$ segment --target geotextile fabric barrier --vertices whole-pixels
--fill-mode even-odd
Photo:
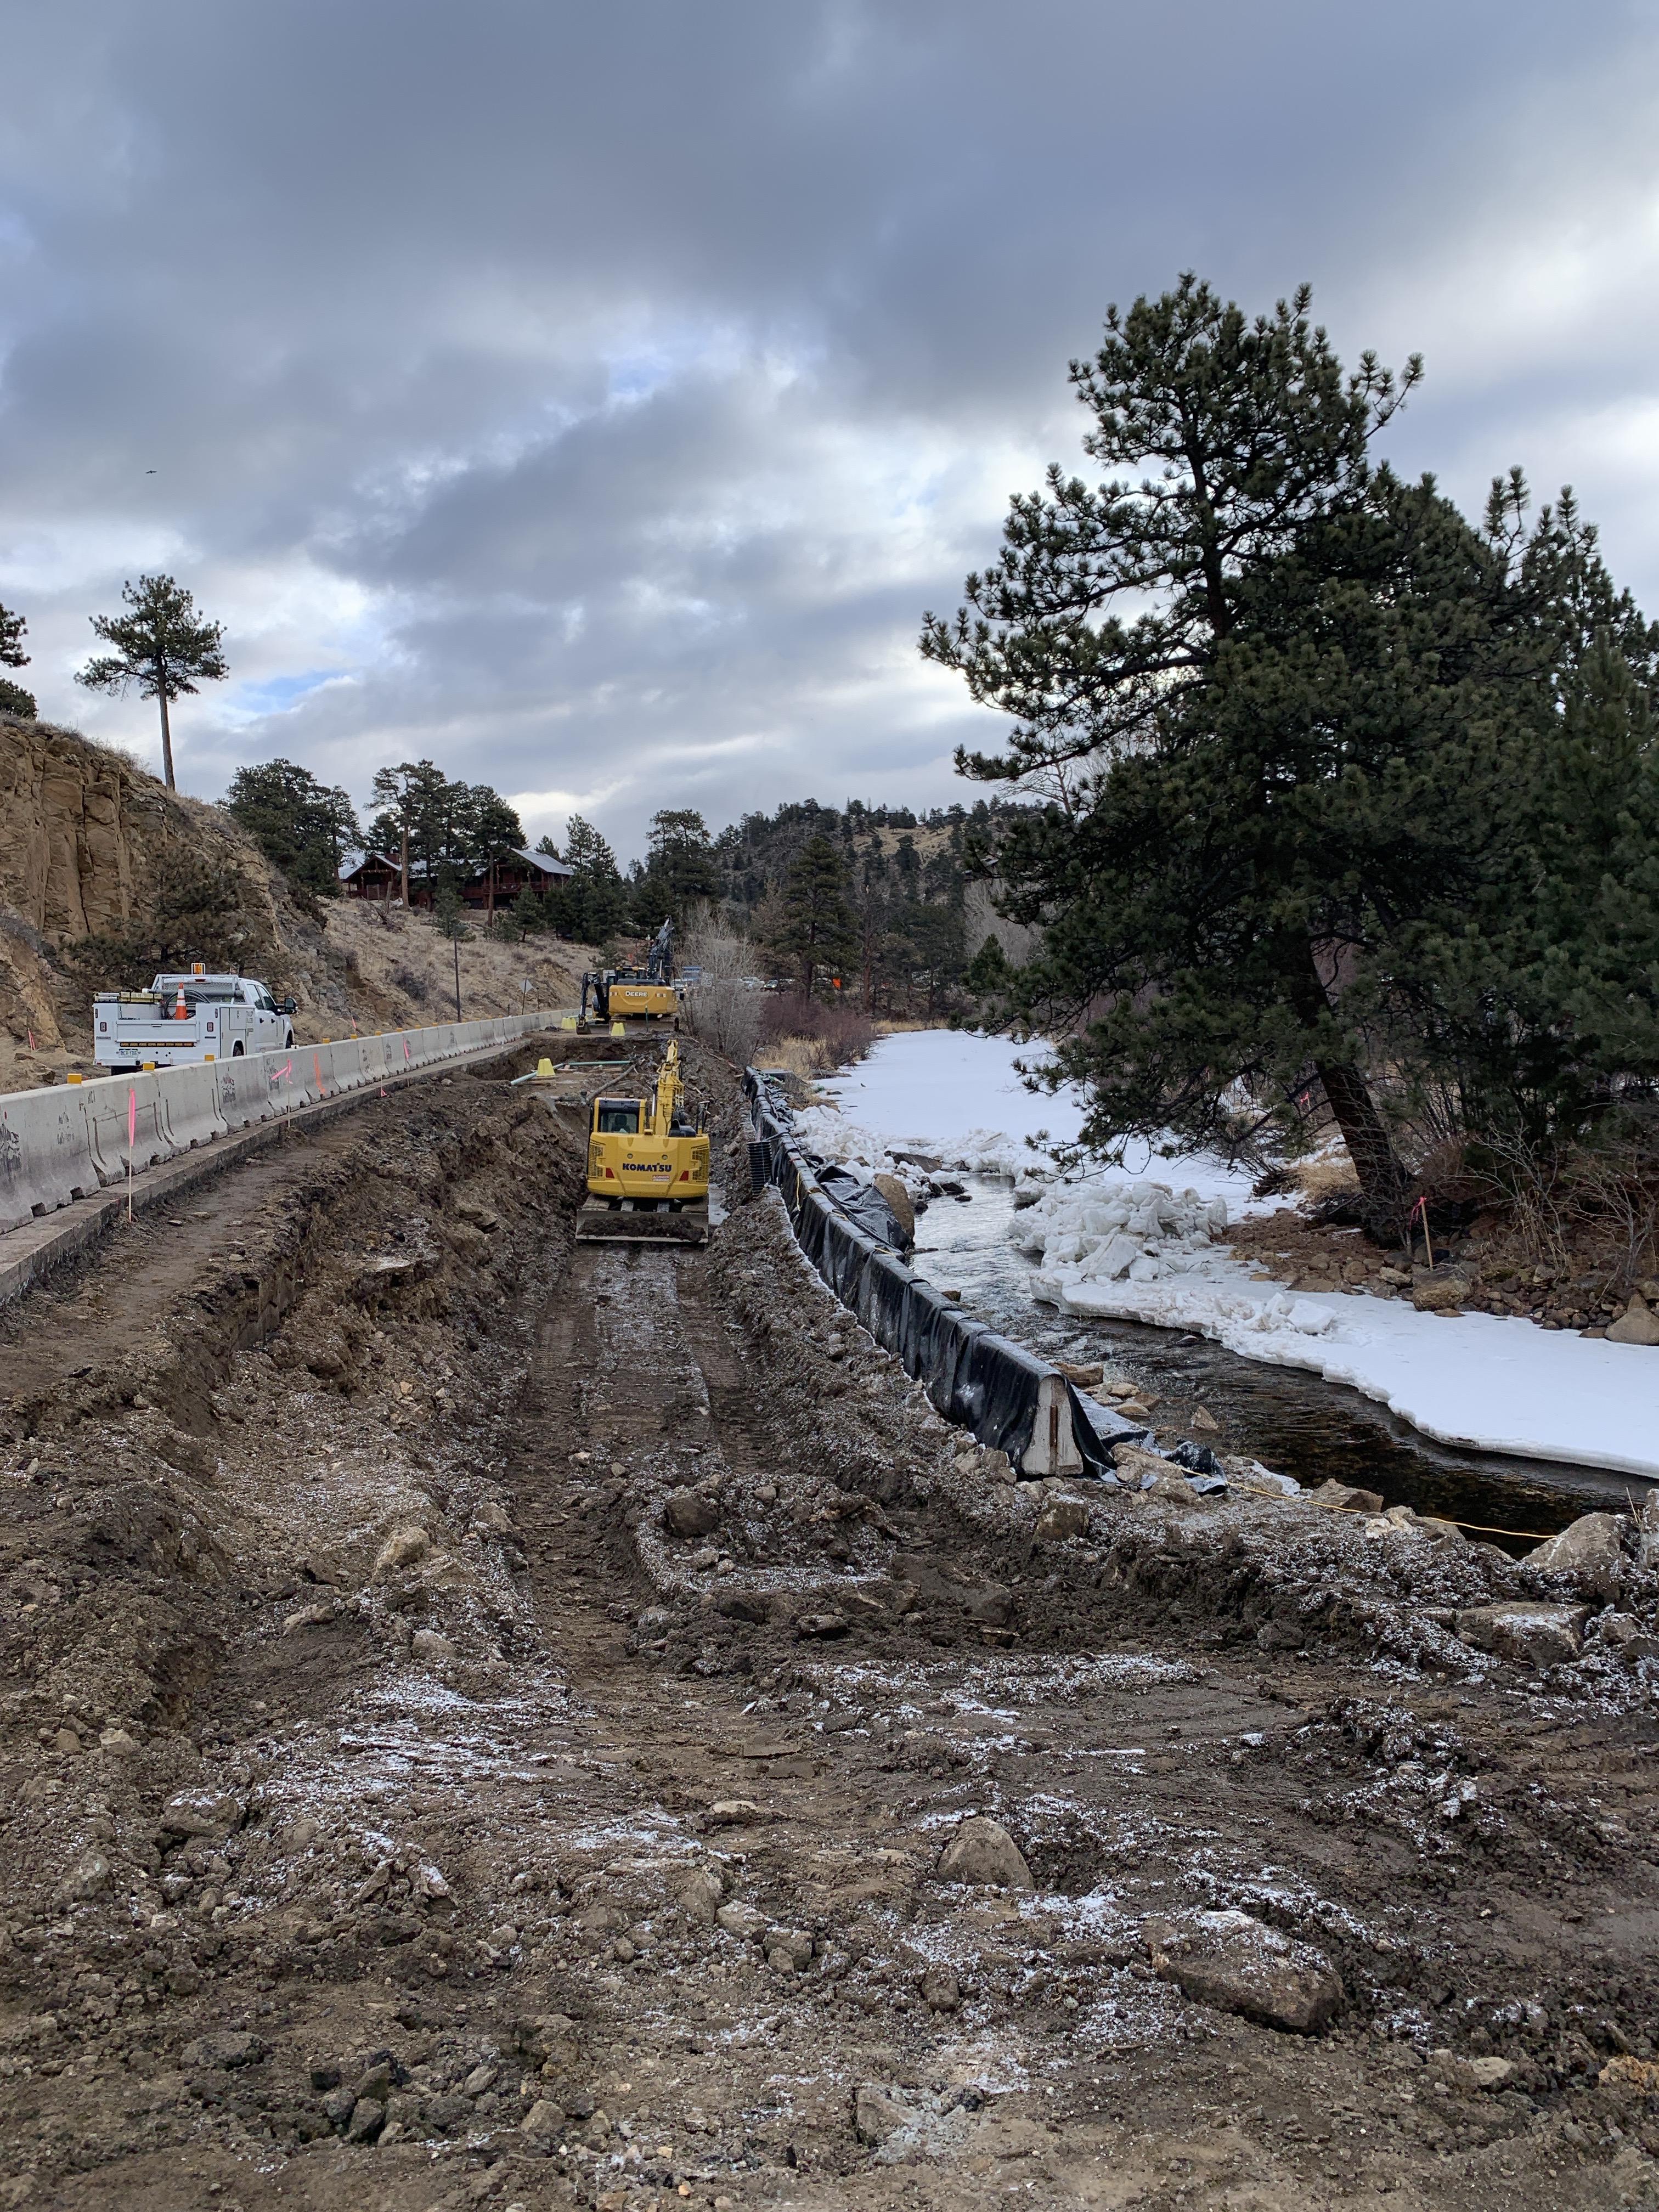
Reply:
[[[1004,1452],[1027,1472],[1060,1472],[1082,1467],[1094,1475],[1111,1473],[1110,1457],[1070,1386],[1049,1364],[966,1313],[899,1258],[897,1227],[879,1194],[838,1168],[825,1168],[794,1138],[791,1110],[775,1088],[751,1067],[744,1077],[754,1128],[749,1148],[752,1187],[777,1187],[801,1249],[822,1279],[878,1343],[900,1358],[908,1374],[921,1382],[940,1415],[969,1430],[982,1446]]]
[[[542,1013],[437,1026],[95,1079],[80,1084],[0,1094],[0,1234],[183,1152],[302,1106],[545,1028],[551,1018]]]

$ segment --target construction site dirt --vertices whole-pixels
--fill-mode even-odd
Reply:
[[[1030,1484],[947,1426],[805,1267],[775,1194],[750,1196],[735,1075],[693,1046],[691,1077],[715,1102],[716,1223],[707,1249],[574,1246],[584,1125],[520,1085],[537,1048],[362,1105],[142,1218],[0,1316],[0,2204],[115,2212],[797,2206],[819,2212],[1003,2205],[1596,2208],[1659,2203],[1653,1710],[1659,1582],[1638,1546],[1614,1570],[1620,1632],[1585,1633],[1607,1604],[1482,1544],[1264,1496]]]

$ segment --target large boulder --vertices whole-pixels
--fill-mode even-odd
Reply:
[[[1607,1512],[1593,1512],[1574,1521],[1569,1527],[1541,1545],[1528,1556],[1528,1565],[1539,1572],[1567,1579],[1588,1595],[1608,1597],[1616,1590],[1625,1566],[1620,1535],[1623,1516]]]
[[[1659,1346],[1659,1316],[1656,1316],[1638,1291],[1632,1294],[1624,1316],[1607,1327],[1606,1336],[1608,1341],[1649,1347]]]
[[[1237,1910],[1196,1912],[1174,1920],[1149,1923],[1145,1932],[1154,1972],[1175,1984],[1193,2001],[1249,2017],[1280,2030],[1306,2034],[1323,2027],[1340,2008],[1345,1993],[1340,1978],[1322,1951],[1287,1936]]]
[[[672,1493],[665,1504],[663,1516],[665,1526],[674,1534],[686,1539],[709,1534],[719,1524],[720,1515],[714,1499],[693,1490],[681,1489]]]
[[[1089,1527],[1089,1506],[1083,1498],[1064,1493],[1049,1494],[1036,1522],[1034,1537],[1038,1542],[1058,1542],[1086,1536]]]
[[[971,1816],[962,1821],[941,1854],[937,1870],[939,1880],[951,1882],[1028,1890],[1035,1888],[1034,1880],[1020,1850],[1005,1827],[986,1816]]]
[[[905,2126],[911,2116],[908,2106],[889,2090],[868,2084],[860,2086],[855,2094],[854,2112],[855,2130],[859,2141],[872,2148],[882,2145]]]
[[[1437,1273],[1421,1277],[1413,1283],[1412,1301],[1415,1310],[1438,1314],[1458,1313],[1471,1292],[1472,1280],[1467,1273],[1455,1270],[1443,1273]]]
[[[1462,1641],[1503,1659],[1540,1668],[1571,1661],[1579,1656],[1589,1607],[1584,1606],[1510,1601],[1457,1611],[1455,1631]]]
[[[903,1245],[907,1249],[914,1245],[915,1234],[915,1215],[910,1194],[903,1182],[898,1177],[884,1173],[878,1173],[872,1177],[873,1186],[885,1201],[898,1228]]]
[[[1381,1493],[1345,1484],[1331,1477],[1308,1493],[1310,1501],[1319,1506],[1374,1516],[1382,1513],[1383,1501]]]
[[[159,1826],[171,1837],[187,1839],[221,1839],[240,1826],[244,1811],[242,1802],[232,1793],[204,1787],[181,1790],[168,1799],[161,1809]]]
[[[1636,1504],[1632,1514],[1636,1541],[1637,1563],[1641,1569],[1647,1570],[1659,1565],[1659,1484],[1650,1483]]]

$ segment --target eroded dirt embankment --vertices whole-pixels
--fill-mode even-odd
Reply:
[[[1616,1571],[1632,1638],[1460,1640],[1460,1615],[1573,1593],[1481,1547],[1250,1499],[1035,1492],[946,1428],[809,1275],[774,1198],[734,1203],[707,1254],[570,1247],[580,1127],[504,1084],[505,1067],[364,1106],[121,1239],[5,1322],[0,1871],[0,2202],[61,2206],[907,2205],[1396,2203],[1606,2206],[1654,2202],[1651,1691],[1644,1650],[1659,1588],[1635,1556]]]

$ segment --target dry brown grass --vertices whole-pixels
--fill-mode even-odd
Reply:
[[[767,1041],[757,1047],[757,1063],[769,1068],[781,1069],[809,1084],[832,1073],[840,1063],[827,1039],[793,1036]]]
[[[454,1019],[454,948],[425,914],[372,907],[369,902],[343,899],[325,902],[325,937],[329,950],[341,963],[360,1026],[391,1028]],[[459,946],[463,1014],[468,1019],[542,1009],[574,1010],[579,1000],[580,973],[592,962],[592,950],[538,934],[519,945],[484,937],[469,917],[473,932]],[[520,988],[527,977],[533,987],[527,995]]]
[[[1357,1192],[1359,1187],[1357,1176],[1346,1158],[1326,1157],[1307,1160],[1293,1167],[1291,1171],[1294,1184],[1304,1200],[1310,1203],[1349,1192]]]

